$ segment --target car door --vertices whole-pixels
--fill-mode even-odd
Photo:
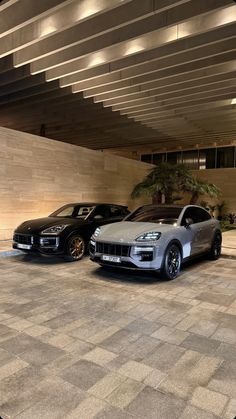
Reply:
[[[181,226],[185,229],[183,232],[185,247],[189,249],[186,256],[192,256],[203,252],[204,245],[203,244],[203,237],[202,226],[199,218],[199,214],[196,207],[190,206],[192,207],[187,207],[183,215],[181,222]]]
[[[196,207],[196,211],[198,216],[198,224],[200,229],[201,251],[204,252],[208,250],[211,246],[212,241],[214,233],[215,225],[214,220],[208,212],[202,208],[198,207]]]

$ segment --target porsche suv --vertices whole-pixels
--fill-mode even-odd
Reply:
[[[129,212],[126,206],[109,204],[85,203],[76,203],[66,205],[56,211],[47,217],[24,222],[15,230],[13,238],[13,248],[28,252],[38,252],[48,255],[64,255],[68,261],[73,261],[78,260],[82,258],[88,248],[89,239],[97,227],[110,223],[121,221]]]
[[[217,259],[221,253],[221,234],[219,222],[215,219],[203,208],[191,205],[183,206],[146,205],[139,208],[127,216],[124,221],[115,224],[97,228],[92,237],[90,243],[90,256],[91,260],[103,266],[117,267],[161,272],[163,276],[169,279],[174,279],[179,273],[182,262],[190,258],[206,253],[213,259]]]

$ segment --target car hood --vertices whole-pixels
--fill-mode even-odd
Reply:
[[[99,241],[100,240],[118,242],[128,242],[133,241],[142,234],[146,232],[154,231],[163,233],[172,230],[177,227],[171,225],[165,224],[161,224],[145,222],[134,222],[125,221],[103,226],[99,235],[96,239]]]
[[[83,225],[87,222],[85,221],[71,218],[51,217],[44,217],[46,218],[41,218],[27,221],[23,222],[15,231],[18,233],[27,234],[36,234],[41,232],[45,229],[56,225],[67,224],[68,226],[77,225]]]

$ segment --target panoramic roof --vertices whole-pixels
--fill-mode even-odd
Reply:
[[[0,125],[95,149],[134,148],[152,146],[157,150],[200,145],[228,144],[235,140],[236,128],[235,106],[236,102],[236,6],[233,0],[42,0],[2,0],[0,4]]]

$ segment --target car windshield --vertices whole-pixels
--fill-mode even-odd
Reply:
[[[75,218],[85,220],[87,219],[94,209],[96,207],[89,205],[67,205],[59,209],[50,215],[49,217],[53,217],[70,218]]]
[[[177,221],[182,210],[182,208],[180,207],[171,207],[149,206],[147,207],[141,207],[126,217],[125,221],[142,222],[148,222],[164,224],[175,224]]]

